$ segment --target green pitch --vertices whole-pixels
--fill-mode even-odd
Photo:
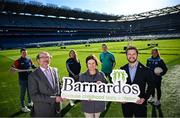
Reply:
[[[168,66],[169,70],[167,74],[164,77],[162,84],[162,103],[161,108],[164,116],[180,116],[180,111],[179,113],[180,105],[180,91],[179,87],[180,83],[180,76],[179,72],[180,70],[180,39],[174,40],[158,40],[155,42],[159,44],[158,48],[163,59]],[[20,116],[29,117],[29,113],[21,113],[20,110],[19,92],[18,77],[16,73],[9,73],[9,68],[15,59],[19,58],[20,54],[18,49],[14,50],[10,50],[0,51],[0,116],[14,116],[18,117]],[[37,65],[35,58],[39,51],[47,51],[53,55],[51,66],[59,68],[59,74],[61,78],[68,75],[66,68],[65,63],[68,57],[69,50],[72,49],[76,50],[82,66],[81,72],[85,72],[86,68],[85,59],[88,55],[93,54],[99,58],[99,55],[101,51],[101,43],[94,43],[89,47],[85,47],[85,45],[76,45],[66,46],[66,49],[60,49],[60,47],[34,48],[28,49],[28,56],[33,59],[34,63]],[[127,63],[126,57],[123,50],[124,46],[127,46],[127,42],[109,42],[107,44],[110,51],[115,55],[116,63],[116,69],[123,65]],[[148,57],[150,57],[151,48],[146,45],[151,41],[132,41],[132,45],[137,47],[140,53],[139,56],[139,61],[145,64]],[[63,113],[64,117],[82,117],[84,116],[80,108],[79,101],[75,106],[71,107],[68,105],[68,101],[65,101],[62,105],[63,109]],[[103,116],[108,117],[122,117],[121,104],[119,103],[112,103],[108,104],[107,111],[103,113]],[[157,108],[155,112],[155,108],[148,104],[148,116],[151,117],[152,113],[152,109],[154,114],[157,112],[157,115],[159,115]],[[98,68],[100,69],[101,65],[99,64]]]

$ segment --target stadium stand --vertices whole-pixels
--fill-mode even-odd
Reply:
[[[172,34],[176,34],[178,37],[180,33],[180,5],[174,6],[148,12],[126,16],[111,15],[98,13],[97,12],[83,11],[79,9],[71,9],[67,7],[59,7],[55,5],[51,4],[44,5],[39,2],[32,1],[28,3],[21,0],[0,0],[0,48],[2,49],[13,48],[26,47],[59,45],[63,42],[67,44],[83,43],[88,41],[90,42],[95,40],[100,41],[105,41],[105,39],[114,41],[113,39],[129,36],[136,38],[139,36],[154,35],[162,37],[166,35],[163,34],[169,34],[170,37]],[[99,40],[96,39],[103,39]]]

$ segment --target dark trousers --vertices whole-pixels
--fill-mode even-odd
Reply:
[[[112,73],[104,73],[107,78],[109,78],[109,82],[112,83],[112,79],[110,75]]]
[[[124,103],[126,104],[122,104],[122,110],[124,117],[134,117],[132,116],[139,117],[147,117],[147,106],[145,105],[140,105],[133,103]]]
[[[28,103],[32,102],[31,101],[30,95],[28,89],[28,80],[19,80],[20,90],[20,99],[21,107],[24,107],[25,106],[24,103],[26,92],[27,90]]]
[[[35,102],[30,114],[31,117],[60,117],[61,116],[60,111],[60,104],[58,103],[53,104],[45,103],[40,102],[38,103]]]
[[[161,80],[157,81],[154,81],[154,85],[157,92],[157,100],[160,100],[161,96]],[[152,93],[152,96],[155,97],[155,89]]]

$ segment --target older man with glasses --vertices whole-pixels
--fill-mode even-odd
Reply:
[[[54,117],[59,115],[60,111],[60,107],[59,105],[62,100],[62,99],[60,96],[60,86],[58,73],[56,68],[50,67],[51,55],[47,52],[40,52],[37,56],[37,58],[36,58],[39,65],[39,67],[32,73],[29,76],[28,82],[30,95],[34,104],[31,114],[31,116],[40,117]]]

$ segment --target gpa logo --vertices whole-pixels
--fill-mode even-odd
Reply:
[[[111,74],[112,79],[113,83],[109,83],[107,84],[103,83],[97,84],[98,83],[79,82],[74,82],[73,78],[67,77],[63,77],[63,85],[61,91],[61,95],[63,98],[81,100],[88,100],[105,101],[109,101],[128,102],[136,102],[139,98],[140,90],[138,85],[136,84],[131,84],[133,85],[126,84],[127,79],[128,75],[127,75],[126,71],[120,69],[118,70],[113,70]]]

